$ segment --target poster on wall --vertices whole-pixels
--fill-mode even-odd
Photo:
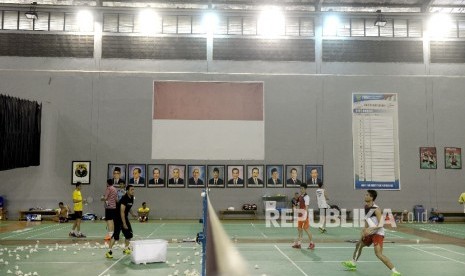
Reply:
[[[461,148],[453,147],[445,147],[444,151],[445,157],[444,155],[445,165],[445,169],[460,169],[462,168],[461,159]]]
[[[420,147],[420,168],[423,169],[437,169],[437,156],[436,147]]]
[[[352,120],[353,142],[354,174],[354,189],[400,190],[399,146],[398,131],[398,95],[394,93],[385,94],[381,93],[352,93]]]
[[[82,184],[90,184],[90,168],[91,162],[89,161],[73,161],[72,164],[72,184],[75,184],[79,182]]]

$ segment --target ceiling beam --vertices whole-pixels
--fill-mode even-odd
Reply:
[[[421,8],[421,12],[424,13],[429,12],[429,9],[431,5],[434,0],[424,0],[422,5]]]
[[[321,12],[321,8],[324,1],[325,0],[316,0],[315,5],[315,11],[320,12]]]

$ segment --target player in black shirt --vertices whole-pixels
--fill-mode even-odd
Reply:
[[[114,232],[111,240],[109,246],[109,251],[105,254],[106,258],[113,258],[112,252],[112,248],[115,242],[119,240],[120,231],[122,232],[125,238],[125,248],[122,252],[128,256],[131,252],[129,245],[130,239],[133,237],[132,228],[128,218],[129,212],[135,219],[137,216],[131,209],[133,205],[134,201],[134,188],[131,184],[126,187],[126,193],[120,200],[117,204],[117,215],[114,221]]]

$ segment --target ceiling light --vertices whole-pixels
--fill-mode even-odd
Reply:
[[[37,20],[38,18],[38,14],[36,10],[37,4],[37,2],[33,2],[32,4],[31,2],[30,10],[26,12],[25,11],[25,16],[29,19],[33,19]]]
[[[387,20],[385,18],[383,14],[381,14],[381,10],[377,10],[376,13],[378,14],[377,17],[377,18],[374,23],[375,26],[383,27],[387,24]]]

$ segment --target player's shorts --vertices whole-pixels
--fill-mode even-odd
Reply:
[[[116,208],[114,209],[105,209],[105,219],[106,221],[110,220],[114,220],[116,218],[117,212]]]
[[[300,216],[298,219],[298,228],[301,229],[308,229],[309,227],[309,219],[307,218],[304,220],[300,220]]]
[[[379,246],[383,247],[383,243],[384,237],[383,235],[375,234],[371,235],[369,235],[364,237],[362,241],[363,242],[365,246],[369,246],[372,244],[377,245],[381,245]]]
[[[121,220],[115,220],[114,228],[114,232],[112,237],[117,241],[119,240],[120,232],[122,232],[126,240],[127,239],[128,240],[132,238],[133,237],[133,233],[131,225],[128,218],[126,218],[126,222],[128,227],[128,229],[124,229]]]
[[[74,214],[75,219],[82,219],[82,211],[75,211]]]

